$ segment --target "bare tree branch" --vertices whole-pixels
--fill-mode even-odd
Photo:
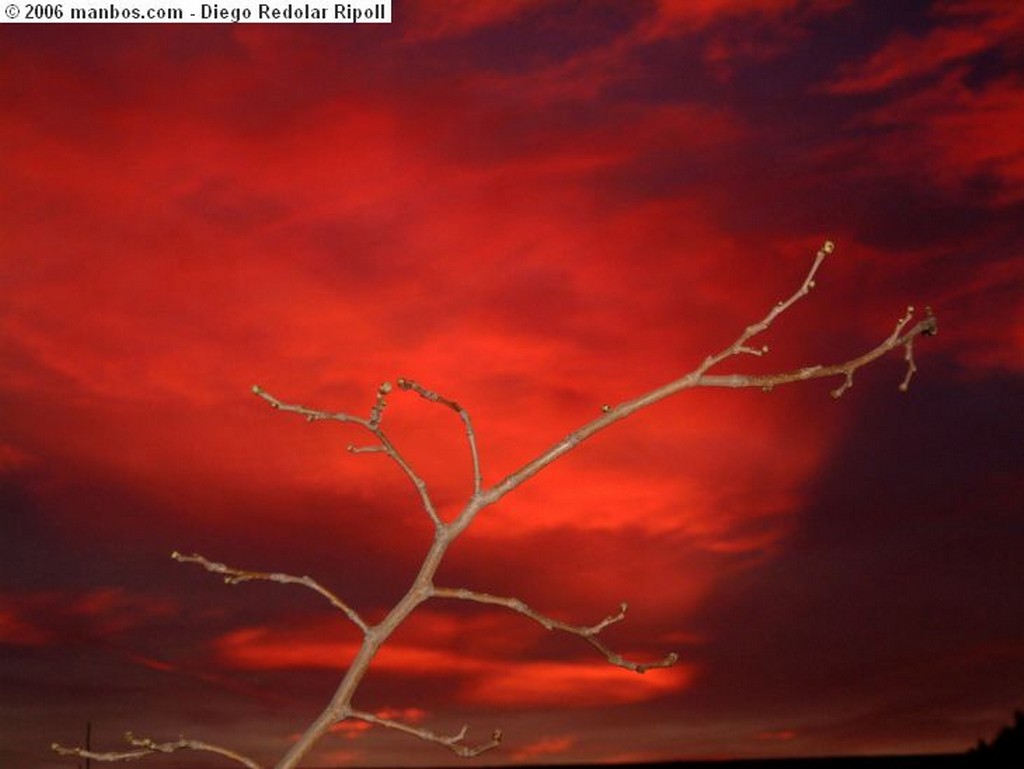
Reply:
[[[929,310],[925,318],[905,333],[900,333],[913,317],[914,307],[909,307],[906,314],[899,320],[893,334],[873,349],[855,358],[843,363],[826,366],[818,365],[784,373],[759,376],[755,375],[703,375],[699,377],[695,386],[744,388],[753,387],[770,391],[774,387],[799,381],[844,376],[843,384],[831,392],[833,398],[840,398],[853,384],[853,375],[861,368],[901,346],[906,349],[904,357],[908,365],[908,371],[898,389],[908,391],[911,377],[916,368],[913,361],[912,348],[913,340],[919,336],[930,336],[937,333],[937,321]]]
[[[325,598],[334,606],[340,610],[365,633],[370,628],[357,612],[333,593],[308,576],[298,577],[281,573],[257,572],[237,569],[221,563],[211,561],[198,554],[185,555],[175,551],[171,556],[174,560],[184,563],[197,563],[210,572],[224,575],[225,583],[232,585],[247,581],[262,580],[285,584],[298,584],[315,591]]]
[[[733,343],[716,354],[709,356],[694,370],[675,380],[615,406],[603,405],[601,416],[582,426],[542,453],[483,492],[485,506],[492,504],[593,435],[641,410],[682,391],[699,387],[725,387],[738,388],[757,387],[768,390],[781,385],[825,377],[844,376],[846,383],[832,391],[833,397],[839,397],[851,386],[853,374],[859,369],[898,347],[910,345],[917,336],[931,336],[937,334],[937,321],[929,309],[925,319],[901,334],[912,313],[912,309],[900,320],[893,335],[871,350],[847,362],[828,366],[815,365],[782,374],[766,375],[709,375],[708,371],[728,359],[746,354],[765,354],[769,347],[754,348],[748,344],[752,338],[768,330],[778,317],[810,292],[816,286],[816,276],[826,257],[835,251],[833,241],[826,241],[818,252],[801,286],[787,299],[779,302],[758,322],[747,327]],[[904,391],[909,384],[908,375],[899,388]],[[907,362],[912,366],[912,355]]]
[[[330,420],[346,423],[354,423],[369,429],[369,420],[353,416],[343,412],[329,412],[308,408],[301,405],[284,403],[257,385],[252,386],[252,392],[270,404],[272,408],[301,415],[311,422],[315,421]]]
[[[856,371],[902,346],[907,369],[899,390],[906,391],[915,372],[913,345],[917,337],[935,335],[938,325],[929,308],[925,318],[911,327],[914,311],[910,307],[887,339],[859,356],[830,366],[814,365],[787,372],[766,375],[710,374],[711,370],[728,359],[749,355],[762,356],[769,352],[768,346],[751,344],[753,339],[768,330],[777,319],[812,290],[824,260],[835,251],[831,241],[824,242],[799,288],[786,299],[777,303],[761,320],[746,327],[731,345],[708,357],[687,374],[616,406],[602,405],[601,415],[579,428],[497,483],[484,489],[475,433],[469,415],[459,404],[405,377],[397,380],[398,387],[455,411],[463,422],[473,464],[473,491],[460,512],[449,522],[439,518],[424,481],[385,435],[380,425],[393,387],[387,381],[378,387],[367,418],[340,412],[329,412],[286,403],[255,386],[253,392],[276,409],[297,414],[312,422],[328,420],[354,424],[370,433],[374,440],[365,445],[349,445],[351,454],[386,453],[415,487],[422,506],[434,525],[434,538],[410,587],[377,625],[368,625],[354,609],[310,577],[235,569],[197,555],[172,554],[176,561],[198,563],[206,570],[223,575],[228,584],[257,580],[302,585],[319,593],[349,618],[363,632],[363,640],[327,705],[293,742],[275,769],[295,769],[317,742],[337,723],[349,717],[403,732],[446,747],[461,756],[472,757],[498,746],[502,737],[497,730],[489,741],[475,746],[465,745],[466,726],[458,734],[447,736],[350,708],[352,699],[381,646],[421,603],[431,598],[450,598],[503,607],[523,615],[550,630],[557,630],[584,638],[612,664],[640,673],[650,669],[671,666],[679,660],[674,652],[658,662],[638,663],[624,659],[599,639],[606,627],[624,620],[628,605],[592,626],[574,626],[544,615],[518,599],[457,588],[434,587],[433,580],[448,549],[481,512],[596,433],[674,394],[697,387],[758,387],[768,391],[777,386],[814,379],[843,377],[842,383],[831,392],[836,399],[852,386]],[[134,750],[117,753],[96,753],[86,749],[52,746],[57,753],[107,761],[131,760],[158,752],[192,749],[217,753],[254,769],[260,765],[233,751],[193,740],[160,743],[127,735]]]
[[[481,468],[474,430],[469,414],[461,405],[434,392],[425,388],[413,380],[400,377],[397,382],[399,388],[405,390],[412,390],[425,399],[448,407],[455,411],[464,423],[467,440],[472,459],[474,483],[473,494],[479,494],[482,486],[482,479]]]
[[[104,762],[116,762],[140,759],[156,753],[171,753],[181,750],[190,750],[214,753],[244,765],[250,769],[263,769],[262,765],[239,753],[223,747],[200,741],[182,737],[172,742],[158,743],[148,738],[137,738],[129,731],[125,736],[126,741],[137,749],[135,750],[116,752],[95,752],[80,748],[68,748],[53,742],[51,749],[61,755],[74,756]]]
[[[358,446],[350,444],[347,449],[352,454],[375,453],[383,453],[392,459],[413,485],[420,499],[422,506],[437,529],[443,525],[427,489],[426,483],[398,451],[380,428],[380,423],[387,404],[386,397],[393,389],[390,382],[384,382],[377,388],[375,401],[368,419],[358,418],[343,412],[330,412],[308,408],[302,405],[285,403],[258,386],[253,386],[252,391],[276,409],[305,416],[308,421],[322,421],[329,420],[357,424],[371,433],[380,442],[375,445]]]
[[[429,730],[420,728],[395,720],[383,718],[370,713],[355,710],[351,710],[347,713],[349,717],[409,734],[425,741],[436,743],[448,748],[461,757],[472,758],[501,745],[503,735],[500,730],[495,730],[489,741],[475,745],[468,745],[463,742],[468,731],[468,726],[464,726],[457,734],[448,736],[444,735],[439,735]]]
[[[770,350],[766,345],[756,349],[746,345],[749,340],[767,330],[778,317],[810,292],[816,285],[815,276],[827,257],[835,251],[835,244],[831,241],[826,241],[817,253],[811,267],[802,284],[788,299],[778,302],[761,321],[747,327],[737,340],[730,346],[717,354],[707,357],[699,369],[703,373],[727,358],[742,354],[762,355]]]
[[[608,626],[622,621],[626,615],[628,604],[623,602],[618,613],[608,616],[593,626],[573,626],[538,612],[519,599],[512,597],[505,597],[458,588],[449,588],[435,587],[432,592],[434,597],[464,600],[484,604],[501,606],[530,618],[548,630],[558,630],[583,638],[600,651],[611,664],[642,674],[650,669],[669,667],[677,663],[680,657],[675,653],[670,653],[660,661],[644,663],[639,663],[628,660],[613,651],[597,637]]]

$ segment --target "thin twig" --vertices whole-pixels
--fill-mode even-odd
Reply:
[[[247,581],[260,580],[269,581],[281,584],[297,584],[315,591],[325,598],[334,606],[340,610],[365,633],[369,630],[369,626],[354,609],[330,591],[308,576],[299,577],[282,573],[260,572],[237,569],[221,563],[211,561],[198,554],[185,555],[175,551],[171,554],[172,559],[182,563],[197,563],[210,572],[223,575],[225,583],[232,585]]]
[[[301,405],[287,403],[277,398],[258,386],[252,386],[252,392],[264,400],[277,410],[298,414],[305,417],[309,422],[330,420],[359,425],[371,433],[380,442],[375,445],[360,445],[350,444],[346,449],[353,454],[382,453],[387,455],[407,477],[416,489],[422,506],[437,529],[444,525],[436,511],[425,482],[405,459],[380,428],[384,410],[387,406],[386,397],[392,390],[392,385],[388,382],[384,382],[377,389],[374,402],[368,419],[353,416],[344,412],[331,412],[309,408]]]
[[[778,317],[810,292],[816,285],[816,275],[828,255],[834,253],[835,245],[827,240],[818,252],[800,287],[788,299],[779,302],[758,322],[747,327],[734,342],[718,353],[707,357],[696,369],[672,381],[615,406],[605,405],[601,407],[601,415],[578,429],[480,494],[484,506],[491,505],[595,434],[638,411],[685,390],[703,386],[740,388],[757,387],[768,390],[780,385],[824,377],[845,376],[847,384],[833,391],[833,396],[838,397],[847,389],[855,371],[898,347],[907,345],[918,336],[929,336],[937,333],[937,321],[929,310],[927,317],[900,336],[905,323],[897,326],[897,332],[875,348],[847,362],[828,366],[815,365],[782,374],[758,376],[752,375],[709,375],[708,371],[729,358],[749,353],[753,348],[748,344],[752,338],[766,331]],[[479,510],[467,508],[455,521],[464,528]]]
[[[908,348],[904,357],[908,364],[908,371],[900,385],[900,391],[907,391],[911,375],[916,370],[910,350],[914,339],[920,336],[930,336],[937,333],[937,321],[931,313],[907,331],[903,331],[913,315],[913,308],[908,308],[908,312],[898,323],[895,332],[874,348],[859,356],[843,363],[824,366],[820,365],[777,374],[763,375],[701,375],[691,386],[742,388],[760,388],[769,392],[774,387],[799,381],[842,376],[845,382],[830,392],[834,398],[840,398],[853,384],[853,376],[861,368],[900,347]]]
[[[264,400],[273,408],[285,412],[295,413],[305,417],[309,421],[329,420],[356,424],[369,428],[369,421],[343,412],[329,412],[315,409],[311,409],[301,405],[284,403],[257,385],[253,385],[252,392]]]
[[[126,741],[137,750],[114,752],[96,752],[80,748],[68,748],[53,742],[51,749],[61,755],[75,756],[105,762],[137,760],[156,753],[171,753],[181,750],[191,750],[214,753],[242,764],[250,769],[264,769],[259,763],[233,750],[201,741],[182,738],[172,742],[158,743],[148,738],[137,738],[129,731],[125,736]]]
[[[769,348],[765,346],[755,349],[746,344],[749,340],[767,330],[777,318],[810,292],[816,285],[816,275],[828,255],[834,253],[835,247],[833,241],[826,241],[817,252],[811,267],[801,285],[788,299],[778,302],[761,321],[747,327],[734,343],[717,354],[708,357],[696,371],[703,373],[728,358],[741,354],[749,354],[760,355],[768,352]]]
[[[445,746],[461,757],[470,758],[477,756],[500,745],[502,740],[502,733],[499,729],[494,731],[489,741],[475,745],[468,745],[463,743],[469,727],[465,726],[455,735],[439,735],[429,730],[417,727],[398,721],[377,716],[371,713],[353,710],[348,710],[349,717],[409,734],[423,740]]]
[[[469,414],[460,404],[424,387],[413,380],[405,378],[399,378],[396,383],[400,389],[413,391],[425,399],[445,406],[455,411],[463,422],[472,461],[474,482],[473,493],[479,494],[482,487],[482,476],[481,467],[474,429]]]
[[[620,605],[619,613],[609,616],[592,626],[574,626],[538,612],[519,599],[512,597],[505,597],[459,588],[435,587],[432,592],[433,597],[449,598],[505,607],[533,620],[548,630],[557,630],[583,638],[600,651],[611,664],[642,674],[650,669],[669,667],[677,663],[680,657],[675,653],[671,653],[659,661],[644,663],[633,662],[624,658],[612,650],[597,637],[607,626],[620,622],[625,618],[628,606],[625,602]]]

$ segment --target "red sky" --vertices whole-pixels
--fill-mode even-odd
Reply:
[[[505,730],[506,742],[486,764],[966,750],[1024,706],[1024,626],[1020,460],[1024,260],[1024,14],[1019,3],[706,0],[699,2],[395,2],[391,26],[5,26],[0,39],[0,763],[13,769],[72,766],[48,753],[50,741],[79,742],[90,720],[98,749],[114,749],[126,729],[162,740],[184,735],[229,745],[271,765],[327,700],[360,636],[311,591],[268,583],[231,586],[168,554],[194,551],[241,568],[311,575],[376,620],[413,579],[432,532],[408,482],[381,456],[347,454],[359,431],[274,412],[249,392],[256,382],[284,400],[366,415],[379,382],[407,375],[465,405],[475,420],[486,482],[495,482],[613,404],[681,376],[797,288],[824,238],[838,242],[811,295],[772,326],[767,357],[729,362],[722,371],[763,371],[849,359],[885,338],[908,305],[934,307],[941,333],[917,344],[918,374],[904,395],[900,355],[863,370],[839,402],[822,381],[765,392],[690,391],[612,427],[480,516],[448,555],[438,583],[517,597],[567,623],[592,624],[629,600],[630,617],[606,633],[613,647],[645,659],[679,651],[680,666],[639,676],[607,665],[581,640],[549,633],[520,615],[439,601],[425,605],[395,636],[360,689],[355,705],[440,732]],[[449,517],[467,500],[472,477],[460,423],[451,412],[396,392],[383,424]],[[311,765],[439,765],[456,760],[440,747],[347,723],[311,757]]]

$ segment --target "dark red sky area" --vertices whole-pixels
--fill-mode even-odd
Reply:
[[[911,2],[708,0],[689,2],[395,2],[390,26],[5,26],[0,39],[0,763],[7,769],[73,767],[49,754],[50,741],[77,742],[91,719],[97,747],[114,749],[125,729],[164,740],[182,734],[230,745],[271,765],[326,701],[359,635],[311,591],[267,583],[232,586],[168,555],[194,551],[239,567],[312,575],[371,617],[380,617],[414,576],[432,530],[409,485],[382,456],[346,454],[358,431],[276,413],[248,392],[256,382],[285,400],[366,414],[380,381],[408,375],[466,405],[477,424],[485,481],[494,482],[613,404],[684,374],[799,286],[821,241],[838,242],[811,295],[770,329],[768,356],[731,361],[722,371],[761,371],[845,360],[885,339],[908,305],[935,308],[941,333],[917,344],[918,376],[904,395],[900,354],[861,371],[852,390],[833,402],[828,381],[762,391],[689,391],[603,433],[479,518],[442,567],[440,582],[517,597],[563,620],[589,625],[629,600],[631,616],[606,634],[616,648],[643,658],[679,651],[681,665],[641,677],[607,665],[582,640],[550,634],[519,615],[432,602],[400,630],[362,686],[355,704],[438,731],[505,729],[506,743],[488,762],[563,762],[964,750],[1024,707],[1024,577],[1020,435],[1024,334],[1024,5],[1013,1]],[[396,392],[384,423],[449,516],[466,500],[472,478],[460,423],[450,412]],[[439,746],[346,724],[310,760],[317,765],[437,765],[456,760]]]

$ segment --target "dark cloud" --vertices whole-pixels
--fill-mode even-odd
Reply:
[[[719,700],[721,692],[741,690],[751,712],[770,710],[798,722],[809,717],[794,702],[805,708],[843,699],[874,724],[862,724],[861,739],[882,746],[913,719],[945,719],[949,748],[972,741],[970,714],[985,699],[1011,708],[1020,671],[1020,619],[1011,596],[1022,575],[1015,544],[1023,534],[1015,506],[1021,490],[1013,469],[1019,461],[1015,437],[1020,429],[1012,403],[1020,397],[1019,381],[998,377],[964,383],[941,378],[918,388],[904,401],[873,393],[813,484],[796,528],[778,559],[754,568],[710,595],[700,624],[711,640],[706,696]],[[898,728],[884,722],[902,710]]]

